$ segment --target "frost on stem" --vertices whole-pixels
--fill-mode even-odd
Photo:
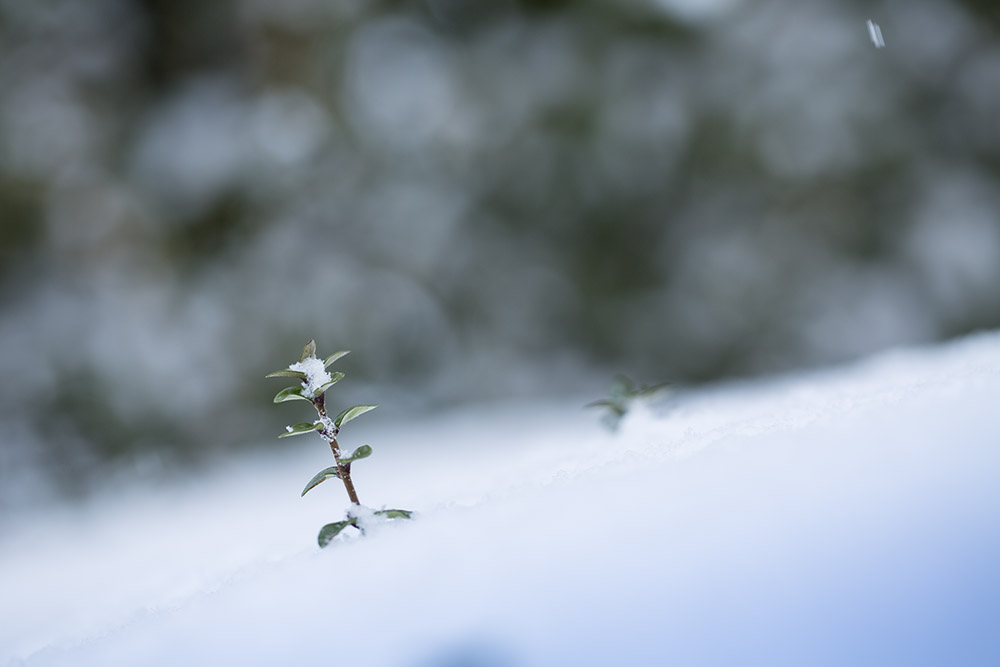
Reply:
[[[323,427],[322,432],[333,434],[335,434],[339,431],[327,414],[322,414],[319,420]]]

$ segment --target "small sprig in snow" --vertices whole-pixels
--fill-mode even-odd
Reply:
[[[301,492],[302,496],[326,480],[336,478],[342,482],[352,505],[345,520],[326,524],[320,531],[317,539],[320,547],[325,547],[347,527],[352,526],[363,534],[366,527],[388,520],[412,518],[412,511],[397,509],[374,510],[361,505],[351,475],[353,463],[371,456],[372,448],[368,445],[362,445],[346,456],[337,439],[344,424],[374,409],[378,405],[355,405],[344,410],[332,419],[327,412],[326,393],[337,382],[346,377],[343,372],[330,373],[325,369],[349,352],[343,349],[322,360],[316,356],[315,341],[310,340],[303,349],[298,361],[279,371],[271,373],[265,377],[297,378],[302,387],[286,387],[275,396],[274,403],[280,403],[295,399],[308,401],[316,411],[318,419],[312,422],[302,422],[286,427],[286,431],[279,438],[316,432],[328,445],[333,455],[335,464],[314,475]]]
[[[306,375],[306,380],[302,381],[304,393],[308,396],[314,396],[319,388],[332,381],[332,377],[326,369],[323,361],[314,356],[310,356],[305,359],[292,364],[288,368],[288,370],[301,372]]]
[[[610,389],[608,398],[589,403],[585,407],[594,407],[607,410],[602,420],[607,428],[612,431],[616,430],[620,421],[626,414],[632,405],[643,399],[650,399],[668,388],[669,383],[663,383],[652,385],[638,385],[629,378],[623,375],[619,375],[615,379]]]

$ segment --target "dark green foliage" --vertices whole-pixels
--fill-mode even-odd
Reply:
[[[6,322],[1,365],[18,386],[0,394],[6,456],[0,470],[0,502],[23,470],[37,460],[56,491],[92,484],[89,471],[155,458],[165,465],[247,447],[267,425],[245,410],[266,397],[244,379],[267,362],[266,351],[296,342],[302,324],[380,352],[356,360],[367,387],[384,383],[436,404],[508,394],[525,372],[535,372],[545,392],[572,388],[547,362],[567,358],[598,367],[651,370],[691,383],[854,359],[888,345],[940,339],[1000,326],[994,249],[1000,161],[995,67],[1000,21],[996,0],[927,0],[880,13],[861,0],[702,3],[702,19],[687,16],[672,2],[509,0],[351,3],[169,0],[0,3],[0,40],[10,65],[0,73],[0,321]],[[864,30],[867,17],[880,21],[889,47],[875,51]],[[183,377],[203,379],[204,395],[166,390]],[[414,97],[378,109],[404,79]],[[54,351],[20,363],[25,339]],[[80,66],[80,53],[93,55],[100,67]],[[53,408],[69,423],[51,426]]]

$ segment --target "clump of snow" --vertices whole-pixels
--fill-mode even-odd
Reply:
[[[383,525],[390,523],[397,523],[402,520],[388,517],[384,514],[379,514],[388,508],[384,505],[380,511],[370,507],[362,505],[352,505],[347,512],[348,518],[356,519],[356,524],[358,528],[367,533]]]
[[[374,509],[363,505],[352,505],[347,513],[348,517],[356,520],[356,524],[358,528],[365,532],[369,532],[370,530],[387,521],[383,516],[376,515]]]
[[[307,447],[224,467],[198,481],[168,489],[140,488],[10,524],[0,539],[0,665],[99,667],[307,663],[331,646],[338,663],[382,667],[609,665],[1000,665],[996,620],[1000,615],[1000,418],[1000,335],[993,332],[935,348],[896,352],[840,369],[719,386],[678,395],[665,407],[637,404],[615,435],[603,431],[582,407],[592,396],[552,405],[518,405],[382,427],[380,454],[352,470],[363,499],[421,511],[421,521],[317,548],[318,527],[344,517],[344,491],[331,484],[299,499],[303,473],[328,464],[328,457]],[[335,642],[330,623],[343,618],[364,619],[351,625],[350,641]],[[370,507],[352,509],[365,523],[373,519]]]
[[[375,509],[362,505],[352,505],[348,510],[347,514],[349,518],[353,518],[357,519],[359,524],[363,524],[374,519],[375,519]]]
[[[301,383],[305,393],[309,396],[314,396],[319,388],[332,380],[330,373],[325,369],[323,360],[319,359],[315,356],[311,356],[301,361],[295,363],[289,366],[289,370],[302,372],[306,374],[306,380]]]

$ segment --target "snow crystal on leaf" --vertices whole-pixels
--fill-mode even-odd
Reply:
[[[314,396],[316,391],[322,386],[332,380],[331,376],[324,367],[324,362],[314,356],[301,361],[297,362],[289,366],[289,370],[298,371],[305,373],[307,377],[302,383],[303,388],[308,396]]]

